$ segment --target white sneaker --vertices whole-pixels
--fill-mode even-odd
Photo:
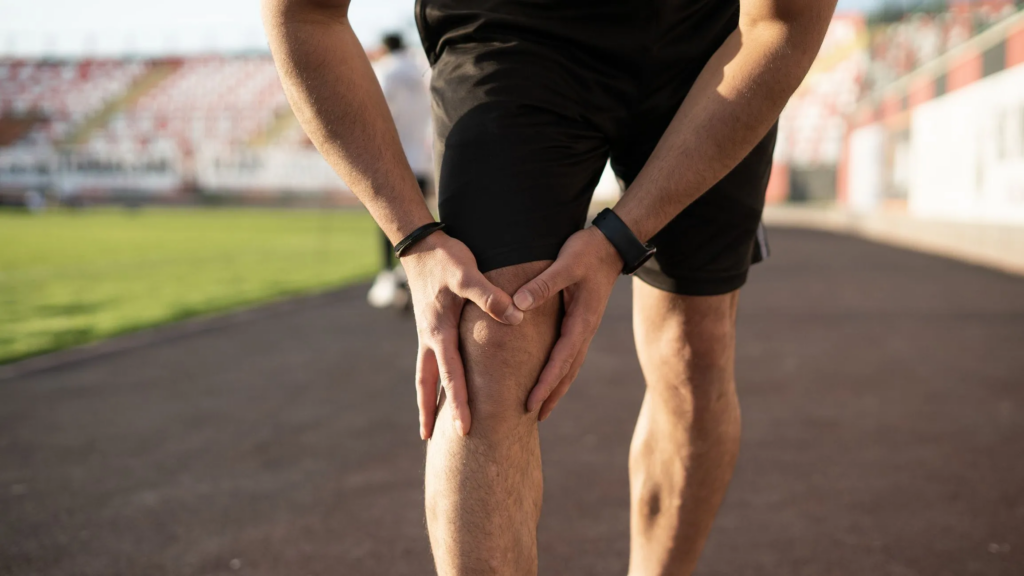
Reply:
[[[395,305],[395,301],[398,290],[398,280],[393,272],[389,270],[383,270],[377,276],[367,295],[367,301],[372,307],[381,309],[391,307]]]
[[[411,292],[408,283],[408,279],[403,267],[399,264],[394,270],[394,274],[396,286],[396,293],[393,302],[393,307],[400,309],[411,310]]]
[[[400,287],[408,288],[408,279],[405,271],[403,266],[399,263],[392,271],[396,280],[396,284]]]

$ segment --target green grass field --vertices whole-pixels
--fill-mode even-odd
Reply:
[[[378,265],[379,251],[375,224],[365,211],[238,209],[136,209],[103,208],[78,211],[51,211],[37,216],[17,211],[0,211],[0,363],[105,338],[112,335],[211,312],[228,310],[288,296],[320,291],[371,277]]]

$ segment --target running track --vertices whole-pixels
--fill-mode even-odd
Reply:
[[[419,575],[433,573],[423,521],[421,486],[423,446],[418,439],[412,379],[415,338],[411,319],[368,309],[361,286],[114,354],[0,381],[0,575]],[[746,425],[738,471],[698,572],[702,575],[1024,575],[1024,279],[845,237],[805,231],[774,230],[772,261],[757,267],[741,299],[738,375]],[[643,388],[631,341],[628,282],[619,284],[579,381],[543,430],[546,494],[540,537],[541,575],[624,575],[627,561],[627,449]]]

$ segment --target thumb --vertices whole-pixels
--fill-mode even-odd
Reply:
[[[554,262],[538,276],[523,286],[515,293],[514,300],[515,305],[521,310],[526,311],[539,305],[558,293],[566,287],[574,283],[577,279],[572,269],[562,258]]]
[[[523,320],[523,313],[513,304],[512,299],[508,294],[495,286],[480,272],[476,271],[463,281],[456,291],[458,295],[473,302],[496,320],[506,324],[517,325]]]

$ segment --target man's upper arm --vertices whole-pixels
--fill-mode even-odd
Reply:
[[[286,19],[293,15],[314,14],[330,15],[334,18],[347,18],[348,9],[350,4],[350,0],[262,0],[262,8],[266,17],[270,16],[280,19]]]

